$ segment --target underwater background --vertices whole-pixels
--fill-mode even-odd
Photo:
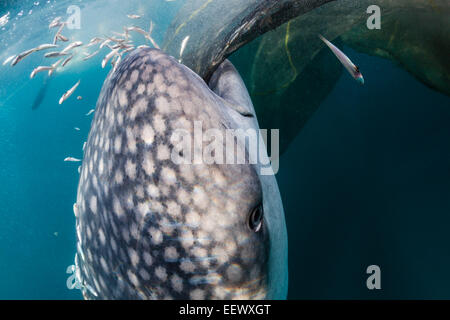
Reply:
[[[403,64],[349,45],[350,41],[344,36],[332,39],[362,70],[367,84],[361,86],[346,73],[329,51],[323,49],[300,62],[301,49],[297,48],[288,56],[264,49],[263,43],[276,35],[276,30],[238,50],[230,59],[240,72],[250,92],[262,128],[280,128],[283,149],[277,178],[284,206],[289,240],[289,299],[450,299],[450,283],[450,100],[445,90],[449,84],[434,80],[427,84]],[[78,180],[77,164],[63,161],[68,156],[82,158],[82,146],[88,135],[92,115],[85,116],[94,107],[103,82],[109,70],[100,66],[103,54],[85,62],[75,60],[62,72],[57,72],[50,78],[43,72],[30,79],[31,70],[45,61],[41,54],[28,57],[12,68],[9,64],[0,66],[0,299],[81,299],[81,292],[67,289],[67,267],[73,264],[76,247],[75,218],[72,211]],[[66,8],[72,4],[81,7],[81,30],[67,30],[68,36],[87,41],[93,36],[114,30],[119,31],[123,25],[130,24],[127,14],[136,13],[156,23],[153,35],[158,44],[163,42],[165,31],[184,2],[159,0],[145,1],[1,1],[0,17],[9,12],[8,22],[0,27],[0,60],[51,40],[53,31],[47,26],[55,16],[67,16]],[[286,61],[303,66],[287,85],[283,94],[269,91],[261,98],[254,72],[271,82],[282,83],[269,67]],[[374,264],[381,267],[381,290],[368,290],[366,268]],[[83,97],[80,101],[74,97],[58,106],[58,100],[79,78],[81,82],[75,94]],[[448,81],[448,43],[431,48],[444,56],[442,72]],[[299,109],[313,105],[307,122],[294,116]],[[258,60],[262,50],[269,53],[262,66]],[[416,49],[405,47],[401,54],[407,58]],[[276,126],[268,126],[279,114],[285,115]],[[295,46],[295,38],[285,38],[280,43]],[[272,102],[278,94],[281,102],[275,110]],[[283,125],[289,133],[289,141],[283,141]],[[443,15],[429,7],[429,15]],[[434,32],[448,32],[444,26]],[[279,26],[281,33],[287,25]]]

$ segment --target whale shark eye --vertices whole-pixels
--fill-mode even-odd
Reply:
[[[249,226],[252,231],[256,232],[260,231],[262,225],[264,212],[262,204],[260,204],[254,208],[250,214],[248,224],[249,222]]]

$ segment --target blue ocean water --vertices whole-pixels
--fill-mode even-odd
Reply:
[[[96,100],[110,67],[102,69],[101,62],[104,55],[99,55],[85,62],[75,61],[67,65],[69,69],[63,72],[57,72],[50,78],[43,71],[30,80],[29,76],[34,67],[47,63],[41,54],[28,56],[14,67],[0,65],[0,220],[0,299],[82,299],[80,291],[67,289],[66,281],[70,274],[66,274],[67,267],[73,265],[76,248],[75,219],[72,207],[76,199],[76,190],[79,176],[77,170],[79,163],[62,161],[69,156],[82,159],[82,146],[88,135],[93,115],[86,116],[89,110],[95,108]],[[0,34],[0,58],[2,62],[9,56],[44,43],[51,43],[54,30],[48,30],[48,21],[57,16],[67,16],[66,10],[69,5],[79,5],[82,10],[80,30],[68,30],[62,34],[77,37],[81,35],[86,44],[93,36],[112,30],[121,31],[122,26],[131,24],[126,14],[138,13],[148,18],[141,26],[147,30],[150,18],[155,22],[154,39],[161,42],[164,32],[182,1],[174,2],[157,1],[144,4],[140,1],[115,1],[60,1],[42,2],[37,6],[31,1],[21,1],[1,10],[0,16],[10,11],[10,20]],[[73,96],[61,105],[57,103],[62,94],[80,79],[80,84]],[[99,13],[105,16],[105,27],[99,22]],[[79,94],[83,99],[77,100]]]
[[[447,271],[450,261],[448,234],[450,203],[450,148],[450,98],[427,87],[394,63],[343,48],[360,66],[366,79],[366,86],[361,86],[344,72],[332,91],[282,157],[277,177],[284,205],[289,237],[289,265],[290,271],[289,298],[449,298],[450,277]],[[82,146],[87,137],[92,117],[84,115],[94,107],[103,82],[109,69],[100,69],[101,55],[85,63],[76,63],[67,72],[57,73],[45,82],[46,75],[40,74],[30,81],[29,74],[33,67],[42,63],[41,55],[35,55],[13,67],[0,65],[0,299],[81,299],[80,291],[67,289],[67,267],[73,264],[76,243],[75,220],[72,210],[78,181],[77,163],[63,162],[66,156],[82,158]],[[12,5],[0,13],[11,11],[10,22],[0,35],[1,62],[8,56],[50,40],[44,10],[63,14],[68,4],[79,3],[88,14],[85,21],[106,19],[108,23],[122,25],[113,18],[139,11],[152,18],[156,26],[155,37],[159,42],[181,2],[143,5],[138,1],[123,3],[116,1],[96,1],[95,5],[88,1],[50,2],[36,6],[30,1]],[[377,263],[382,269],[382,291],[367,291],[365,267]],[[75,95],[83,96],[81,100],[72,98],[58,106],[58,98],[79,79],[81,83]],[[16,42],[7,32],[17,35]],[[22,5],[25,13],[18,17]],[[104,10],[99,18],[98,8]]]
[[[342,75],[335,87],[282,157],[277,178],[284,205],[289,238],[289,264],[290,276],[289,299],[450,299],[448,267],[450,263],[450,246],[448,228],[450,221],[450,150],[447,145],[450,140],[450,99],[419,82],[408,73],[390,61],[359,53],[344,47],[346,53],[358,62],[367,83],[362,87],[346,73]],[[382,271],[381,290],[367,290],[365,283],[367,278],[366,269],[368,265],[379,265]]]

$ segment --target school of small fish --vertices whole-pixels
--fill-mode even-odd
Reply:
[[[135,32],[140,34],[156,48],[160,48],[151,35],[154,27],[152,20],[148,32],[137,26],[123,26],[123,33],[112,32],[113,36],[93,37],[83,48],[88,48],[96,45],[100,45],[98,49],[92,52],[84,51],[82,61],[86,61],[96,56],[105,46],[111,50],[104,56],[101,65],[104,69],[110,60],[114,72],[123,55],[135,49],[136,47],[133,42],[130,32]],[[53,42],[40,45],[39,46],[9,57],[3,62],[3,66],[9,63],[13,66],[35,52],[58,48],[58,41],[68,42],[69,38],[63,35],[62,33],[67,23],[62,21],[62,17],[56,17],[48,25],[49,29],[58,28],[53,38]],[[38,66],[30,73],[30,78],[34,78],[37,73],[47,70],[50,77],[56,69],[65,67],[78,53],[73,50],[83,46],[83,41],[73,41],[60,51],[51,51],[44,54],[44,58],[65,58],[64,60],[60,59],[49,66]],[[71,96],[79,84],[79,80],[73,87],[63,94],[58,103],[62,104],[65,100]],[[128,14],[127,17],[134,20],[141,19],[141,16],[136,14]],[[5,21],[9,18],[8,14],[0,18]]]
[[[48,76],[52,76],[55,71],[64,68],[75,57],[79,54],[79,48],[84,48],[82,61],[87,61],[100,53],[103,48],[108,48],[110,51],[103,57],[100,67],[105,68],[109,61],[112,67],[112,72],[115,72],[117,66],[120,62],[123,56],[136,48],[150,47],[146,45],[135,45],[132,39],[131,32],[138,33],[155,48],[160,48],[156,42],[152,37],[152,33],[154,26],[153,21],[150,21],[149,31],[146,31],[140,27],[134,25],[130,26],[123,26],[123,33],[112,31],[111,35],[99,36],[93,37],[86,45],[81,41],[71,39],[72,41],[61,50],[55,49],[60,47],[59,43],[69,42],[71,38],[62,34],[67,23],[60,17],[56,17],[49,23],[48,29],[58,29],[54,35],[51,43],[45,43],[15,55],[10,56],[4,60],[3,65],[9,64],[14,66],[27,57],[36,52],[52,49],[57,50],[45,52],[43,57],[50,59],[55,58],[59,58],[57,61],[49,65],[41,65],[34,68],[29,76],[32,80],[39,72],[48,71]],[[80,78],[76,83],[61,96],[58,102],[60,105],[65,101],[73,94],[80,84]],[[9,12],[0,18],[0,26],[5,25],[9,19]],[[134,20],[142,19],[142,15],[132,14],[127,14],[128,18]],[[72,157],[65,157],[64,162],[78,162],[82,160]],[[85,50],[94,46],[98,46],[97,50],[91,51]],[[92,109],[85,115],[88,116],[96,111]],[[82,96],[77,96],[77,100],[82,100]],[[77,131],[81,130],[77,127],[73,128]]]

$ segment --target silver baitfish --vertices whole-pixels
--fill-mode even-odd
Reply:
[[[80,84],[80,80],[78,80],[76,84],[63,94],[59,100],[59,104],[61,104],[70,97],[79,85]]]
[[[224,61],[212,76],[209,86],[194,72],[160,50],[143,48],[131,52],[107,78],[100,94],[85,150],[78,188],[76,206],[77,252],[75,261],[78,278],[85,299],[281,299],[287,296],[287,261],[281,260],[287,248],[283,208],[275,177],[261,175],[259,165],[245,164],[177,164],[171,160],[172,134],[176,129],[183,128],[191,133],[195,121],[202,121],[203,130],[216,129],[223,133],[227,128],[258,129],[258,125],[250,98],[242,80],[230,62]]]

